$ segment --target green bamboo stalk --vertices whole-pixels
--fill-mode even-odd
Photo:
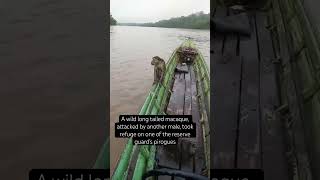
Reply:
[[[133,143],[131,138],[130,138],[127,143],[125,148],[120,158],[120,160],[114,173],[112,179],[115,180],[122,180],[128,167],[129,159],[130,161],[131,154],[133,147]]]

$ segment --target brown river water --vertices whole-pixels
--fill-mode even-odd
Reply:
[[[148,92],[152,85],[153,79],[153,67],[150,63],[153,56],[158,56],[167,61],[173,52],[186,38],[190,38],[194,40],[209,66],[210,40],[210,30],[183,29],[169,28],[143,27],[127,26],[111,26],[110,31],[110,71],[111,75],[110,84],[110,158],[111,156],[110,163],[111,173],[113,173],[114,169],[124,147],[127,139],[114,138],[114,123],[118,121],[119,114],[134,114],[138,113],[143,104]]]

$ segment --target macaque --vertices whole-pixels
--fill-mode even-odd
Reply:
[[[154,80],[153,84],[160,83],[164,82],[163,81],[166,69],[165,61],[159,57],[157,56],[153,57],[152,60],[151,65],[154,65]]]

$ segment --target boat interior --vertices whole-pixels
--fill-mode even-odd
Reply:
[[[319,47],[315,39],[314,32],[300,0],[271,0],[261,6],[239,6],[231,3],[227,6],[216,6],[211,12],[213,29],[211,29],[211,71],[212,83],[211,100],[213,104],[210,123],[211,127],[211,169],[262,169],[264,173],[264,180],[279,179],[283,180],[294,179],[308,180],[319,179],[319,147],[318,135],[319,129],[315,127],[319,122],[320,100],[317,95],[319,80],[315,73],[319,63]]]
[[[276,65],[277,61],[272,42],[271,34],[267,28],[267,17],[265,13],[252,11],[247,13],[247,23],[250,29],[250,35],[245,35],[238,33],[224,33],[214,32],[211,47],[213,54],[211,54],[213,61],[213,99],[214,103],[213,110],[213,121],[214,133],[212,137],[212,168],[223,169],[233,168],[248,169],[257,169],[264,168],[266,173],[273,173],[278,177],[273,179],[287,179],[288,175],[285,153],[285,145],[284,136],[279,118],[274,113],[274,109],[280,106],[280,100],[277,90]],[[217,6],[212,14],[214,18],[224,18],[238,13],[234,10]]]
[[[197,50],[190,48],[180,48],[178,51],[179,60],[174,72],[174,80],[172,85],[171,94],[166,110],[166,114],[171,115],[192,115],[193,122],[196,123],[196,138],[179,138],[177,145],[158,146],[156,156],[158,168],[165,168],[175,170],[180,170],[184,172],[188,172],[201,175],[206,169],[205,157],[202,126],[200,122],[200,115],[201,117],[200,106],[197,91],[197,80],[193,62],[196,58],[197,54]],[[158,179],[170,179],[173,177],[167,176],[162,176]],[[180,179],[182,178],[176,177],[174,179]]]

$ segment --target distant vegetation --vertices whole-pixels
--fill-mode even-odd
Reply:
[[[111,14],[110,17],[110,25],[116,25],[117,23],[117,22],[112,16]]]
[[[136,26],[156,27],[174,28],[178,28],[197,29],[209,29],[210,25],[210,14],[205,14],[202,12],[197,12],[199,13],[192,14],[188,16],[184,16],[168,19],[170,20],[163,20],[153,23],[119,23],[119,25]]]

